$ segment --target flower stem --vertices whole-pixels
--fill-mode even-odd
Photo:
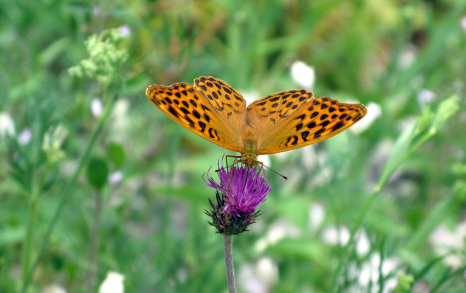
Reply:
[[[99,189],[95,195],[95,204],[94,217],[92,225],[92,229],[90,234],[88,252],[88,268],[86,278],[86,283],[88,292],[93,292],[95,284],[97,272],[97,266],[96,259],[98,243],[99,229],[99,225],[101,216],[102,208],[102,193]]]
[[[37,170],[34,170],[32,177],[32,184],[27,217],[27,225],[25,242],[24,242],[22,266],[23,280],[24,284],[28,278],[29,269],[31,264],[31,260],[33,247],[35,226],[37,214],[37,201],[40,196],[40,185],[39,174]]]
[[[224,233],[224,250],[226,267],[227,279],[229,291],[229,293],[236,293],[235,281],[234,268],[232,254],[232,245],[233,239],[231,235],[225,235]]]

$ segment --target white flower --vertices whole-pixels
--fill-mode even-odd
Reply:
[[[62,287],[60,285],[54,284],[50,284],[52,285],[48,285],[42,292],[43,293],[66,293],[66,290]]]
[[[279,276],[278,268],[277,264],[273,262],[271,258],[267,257],[261,257],[254,265],[248,264],[244,265],[240,270],[239,275],[240,284],[245,292],[250,292],[254,293],[261,292],[269,292],[273,284],[278,282]]]
[[[381,106],[373,102],[370,102],[367,107],[368,111],[365,117],[361,119],[361,120],[351,127],[349,129],[352,133],[359,134],[365,131],[371,126],[375,119],[382,115],[382,110]]]
[[[399,260],[395,258],[389,258],[385,259],[381,265],[381,259],[380,254],[374,253],[371,257],[369,262],[363,263],[361,269],[358,273],[359,276],[358,279],[360,285],[367,286],[370,284],[373,286],[371,291],[367,292],[379,292],[378,282],[380,277],[385,277],[391,273],[394,273],[399,264]],[[384,281],[384,285],[383,292],[392,292],[397,283],[396,281],[396,277],[392,276],[394,277],[389,278]],[[380,271],[381,273],[382,276],[380,276]]]
[[[112,185],[116,185],[120,183],[122,181],[123,177],[123,173],[121,171],[117,171],[109,175],[108,180],[108,182]]]
[[[417,96],[417,100],[420,106],[423,107],[424,107],[429,104],[434,100],[435,96],[435,95],[432,91],[425,89],[421,89],[423,90],[420,90]]]
[[[371,247],[369,238],[364,230],[359,230],[356,235],[357,239],[356,247],[356,251],[358,255],[365,255],[369,252]]]
[[[264,238],[263,238],[256,243],[255,250],[259,253],[265,250],[269,246],[274,244],[284,238],[296,238],[300,236],[301,232],[296,226],[290,223],[283,220],[278,220],[271,224],[269,230]]]
[[[334,226],[327,228],[323,231],[322,235],[322,239],[325,243],[333,245],[339,244],[342,246],[346,245],[346,244],[349,240],[350,236],[350,232],[348,228],[344,226],[338,228]]]
[[[335,245],[345,246],[348,242],[350,238],[350,230],[345,226],[338,228],[333,226],[324,230],[322,234],[322,238],[323,242],[328,244]],[[356,233],[354,238],[356,245],[356,252],[360,255],[366,255],[370,250],[370,242],[368,237],[364,230],[359,229]]]
[[[31,142],[32,138],[32,132],[30,128],[24,128],[18,136],[18,143],[21,145],[29,144]]]
[[[314,67],[306,65],[303,61],[297,61],[292,64],[291,69],[291,75],[295,83],[299,86],[303,87],[307,89],[312,89],[315,82],[315,71]]]
[[[123,293],[124,291],[124,284],[123,286],[124,275],[117,273],[119,272],[113,272],[111,271],[107,273],[107,277],[106,278],[100,286],[98,292],[101,293]]]
[[[463,30],[466,31],[466,16],[463,16],[460,21],[460,24]]]
[[[311,231],[315,231],[319,229],[323,222],[325,218],[325,208],[323,204],[317,203],[312,203],[309,210],[309,224]]]
[[[118,29],[122,37],[125,38],[129,37],[131,34],[131,30],[128,25],[123,25],[118,28]]]
[[[398,59],[398,64],[400,68],[405,69],[409,68],[414,61],[416,57],[417,53],[416,47],[413,45],[411,45],[401,54],[399,60]]]
[[[10,115],[8,113],[4,112],[0,112],[0,137],[4,138],[4,137],[8,136],[12,136],[15,135],[15,127],[14,122]]]
[[[101,117],[100,116],[102,112],[103,106],[101,99],[98,98],[94,98],[91,103],[91,111],[95,118]]]
[[[92,11],[92,15],[95,17],[100,16],[102,12],[102,9],[98,6],[94,6]]]
[[[448,254],[443,260],[449,266],[455,269],[462,267],[464,263],[464,260],[462,256],[459,252],[463,250],[465,246],[466,228],[466,222],[463,222],[456,227],[453,231],[449,229],[443,224],[439,225],[430,236],[429,241],[433,247],[434,251],[441,256]]]

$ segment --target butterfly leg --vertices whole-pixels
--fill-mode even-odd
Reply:
[[[229,168],[235,166],[237,164],[241,163],[241,157],[239,156],[226,155],[225,157],[225,161],[226,165],[227,173],[229,173]],[[230,166],[228,163],[228,158],[234,158],[234,160],[232,164]],[[220,169],[215,171],[217,173]]]
[[[232,167],[241,162],[241,157],[239,156],[226,155],[225,157],[226,161],[227,170],[229,173],[229,168],[230,166]],[[232,164],[230,165],[228,163],[228,158],[234,158],[234,160]]]

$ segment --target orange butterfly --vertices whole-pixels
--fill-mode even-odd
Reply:
[[[299,90],[282,91],[268,96],[254,102],[246,108],[246,102],[238,92],[221,80],[211,77],[201,77],[194,80],[194,87],[185,83],[177,83],[170,86],[151,85],[146,90],[147,97],[161,110],[176,122],[205,139],[230,150],[241,153],[241,162],[248,168],[257,165],[257,155],[278,153],[299,148],[325,140],[347,129],[366,115],[367,109],[363,104],[351,104],[341,103],[328,97],[314,98],[313,93],[303,89]]]

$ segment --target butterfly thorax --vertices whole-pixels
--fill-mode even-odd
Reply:
[[[248,168],[254,167],[257,163],[257,139],[255,135],[257,132],[257,130],[254,130],[250,123],[245,122],[243,126],[243,147],[241,153],[241,162]]]
[[[257,163],[257,156],[256,145],[253,143],[246,143],[245,147],[242,152],[241,158],[241,162],[248,168],[254,167]]]

